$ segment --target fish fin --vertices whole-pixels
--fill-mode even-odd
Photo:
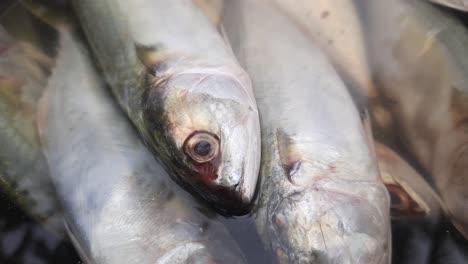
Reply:
[[[154,76],[157,76],[159,71],[164,71],[167,67],[166,62],[178,56],[173,52],[171,52],[158,45],[145,45],[137,43],[134,43],[135,51],[139,60],[146,69],[148,73]]]
[[[417,202],[407,190],[403,187],[397,183],[384,183],[390,196],[391,203],[390,206],[391,213],[391,217],[395,219],[413,219],[424,218],[428,216],[427,210]]]
[[[391,214],[393,218],[401,218],[410,219],[425,218],[437,211],[440,206],[438,197],[433,191],[431,187],[425,183],[422,176],[417,172],[405,161],[396,153],[384,144],[376,142],[375,147],[379,165],[381,178],[386,187],[391,198]]]
[[[52,27],[57,29],[62,28],[69,30],[73,30],[79,26],[75,18],[71,16],[62,10],[58,10],[52,7],[52,6],[41,1],[27,0],[22,0],[21,3],[27,10],[40,20]]]
[[[276,139],[278,147],[278,151],[282,167],[289,182],[295,185],[300,185],[302,182],[298,176],[300,174],[299,172],[302,166],[302,158],[299,152],[295,146],[294,141],[290,136],[281,129],[277,129],[276,134]]]
[[[41,51],[33,45],[27,42],[19,41],[18,44],[24,53],[36,63],[41,67],[45,68],[46,69],[51,69],[53,66],[54,62],[52,58]]]

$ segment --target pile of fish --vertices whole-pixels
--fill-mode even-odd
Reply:
[[[434,226],[442,219],[448,219],[461,240],[468,239],[468,44],[468,29],[451,10],[424,0],[235,0],[103,0],[39,1],[26,0],[10,5],[0,18],[0,180],[3,191],[23,209],[57,236],[69,238],[85,263],[255,263],[247,253],[248,249],[232,230],[246,223],[260,239],[254,247],[262,248],[272,263],[393,263],[398,252],[392,249],[392,229],[397,225]],[[439,1],[463,11],[463,1]],[[427,258],[414,255],[408,264]]]

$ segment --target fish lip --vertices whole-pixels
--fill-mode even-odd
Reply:
[[[253,198],[256,188],[253,188],[253,192],[251,194],[248,189],[246,185],[245,165],[244,165],[240,174],[239,180],[230,184],[221,184],[215,180],[210,182],[211,187],[210,191],[213,198],[212,200],[215,205],[214,206],[216,210],[219,213],[224,216],[239,216],[243,215],[248,214],[252,206],[253,202]]]
[[[232,187],[228,188],[233,197],[233,203],[235,204],[233,212],[234,215],[244,215],[248,213],[252,207],[254,194],[256,188],[253,188],[254,192],[253,191],[251,195],[247,190],[244,190],[245,184],[245,178],[246,180],[244,168],[243,166],[242,175],[239,181],[235,184]]]
[[[241,190],[242,186],[242,179],[230,185],[225,185],[213,180],[206,181],[196,177],[196,174],[169,174],[183,189],[198,198],[198,201],[207,205],[213,209],[219,214],[227,217],[244,215],[248,213],[252,202],[244,194]],[[179,168],[175,168],[176,171]]]
[[[218,199],[215,203],[215,209],[217,209],[218,213],[224,216],[230,217],[231,216],[240,216],[248,214],[251,208],[251,204],[250,200],[246,200],[249,202],[246,202],[245,196],[240,192],[238,192],[238,184],[235,184],[236,187],[226,188],[221,188],[219,192],[220,195],[216,195],[217,199]],[[223,197],[223,199],[219,199],[219,197]]]
[[[246,204],[249,203],[251,199],[250,199],[249,195],[245,193],[242,189],[245,183],[245,166],[243,166],[240,180],[231,188],[233,188],[235,193],[237,193],[241,201]]]

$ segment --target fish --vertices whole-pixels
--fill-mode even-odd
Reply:
[[[195,5],[207,16],[213,26],[217,27],[221,24],[220,20],[222,15],[223,9],[223,0],[192,0]]]
[[[378,163],[380,174],[391,198],[391,218],[396,220],[401,219],[409,220],[428,219],[438,219],[443,216],[444,210],[442,202],[439,196],[425,180],[422,175],[418,172],[399,155],[394,151],[382,143],[375,141],[375,151]]]
[[[367,54],[365,48],[365,41],[361,24],[358,12],[352,0],[321,0],[312,2],[305,0],[294,0],[295,4],[291,4],[291,2],[286,0],[272,0],[273,3],[290,17],[305,34],[309,38],[325,52],[330,58],[330,60],[348,83],[364,93],[362,94],[371,97],[377,96],[377,91],[371,79],[370,69],[367,60]]]
[[[379,88],[390,102],[389,109],[396,121],[392,130],[397,134],[406,150],[418,163],[428,176],[430,183],[434,185],[444,204],[452,221],[463,234],[468,239],[468,51],[464,43],[468,43],[468,31],[462,23],[448,13],[425,1],[413,1],[399,0],[395,1],[360,1],[363,17],[366,22],[366,36],[369,48],[369,56],[375,79],[381,84]]]
[[[367,48],[359,12],[353,0],[296,0],[292,2],[288,0],[272,0],[273,3],[295,22],[302,32],[326,53],[329,59],[345,83],[360,111],[368,111],[371,118],[374,136],[382,141],[393,143],[394,139],[388,128],[393,126],[393,117],[388,110],[372,77],[372,72],[368,60]]]
[[[33,17],[21,4],[17,3],[7,8],[1,10],[0,20],[0,24],[6,29],[11,38],[15,39],[16,43],[32,43],[37,47],[42,48],[41,34],[38,33],[38,28]]]
[[[257,228],[265,246],[275,255],[279,263],[390,263],[391,252],[390,237],[389,197],[378,171],[377,164],[357,109],[345,85],[323,52],[306,37],[288,16],[270,2],[259,1],[226,1],[222,22],[224,30],[240,63],[251,77],[260,117],[262,130],[262,155],[259,196],[253,214]]]
[[[215,215],[205,204],[200,202],[173,182],[142,141],[137,132],[113,98],[90,58],[87,51],[73,34],[61,29],[60,46],[56,65],[38,107],[39,119],[38,126],[40,138],[51,173],[51,177],[61,203],[67,229],[73,242],[86,263],[126,263],[245,263],[242,254],[224,227],[216,219]]]
[[[239,65],[228,44],[222,37],[214,23],[198,5],[191,0],[173,1],[166,0],[100,1],[73,1],[79,19],[101,68],[119,104],[135,125],[145,142],[175,181],[213,205],[218,212],[227,215],[245,214],[255,194],[260,160],[260,132],[258,112],[249,77]]]
[[[37,116],[35,111],[39,97],[47,82],[47,74],[42,69],[51,67],[52,63],[50,58],[30,43],[18,41],[11,36],[1,24],[0,27],[0,146],[0,186],[3,192],[22,209],[56,235],[63,236],[65,232],[63,228],[61,212],[56,198],[56,194],[50,179],[48,166],[42,151],[36,127]]]
[[[442,5],[447,7],[456,9],[461,11],[468,12],[468,1],[466,0],[428,0],[430,1],[437,4]]]

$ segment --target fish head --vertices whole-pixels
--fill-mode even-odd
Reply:
[[[231,214],[237,214],[246,209],[252,200],[257,182],[260,158],[260,133],[258,112],[252,95],[247,92],[239,81],[229,75],[212,73],[186,73],[173,76],[164,84],[163,94],[155,88],[153,93],[149,93],[145,116],[145,123],[155,142],[163,163],[169,164],[171,171],[177,179],[189,185],[189,191],[193,189],[204,198],[213,204],[221,213]]]
[[[323,189],[319,186],[311,187],[301,191],[296,190],[288,193],[283,197],[270,205],[271,210],[268,217],[270,225],[269,232],[271,247],[277,258],[279,263],[388,263],[390,248],[389,220],[381,218],[385,215],[380,214],[381,208],[377,208],[363,198],[356,196],[337,192],[332,189]],[[383,193],[385,189],[379,188]]]
[[[307,138],[288,132],[287,128],[277,130],[274,137],[270,137],[271,160],[263,163],[261,170],[264,189],[260,197],[267,197],[257,216],[265,223],[259,230],[264,235],[279,263],[388,263],[390,252],[389,240],[390,236],[389,199],[387,191],[377,176],[376,166],[362,162],[358,162],[358,168],[353,167],[353,159],[328,145],[331,137],[327,134],[327,143],[323,144],[315,140],[310,145],[311,137]],[[374,175],[360,180],[361,174]]]

